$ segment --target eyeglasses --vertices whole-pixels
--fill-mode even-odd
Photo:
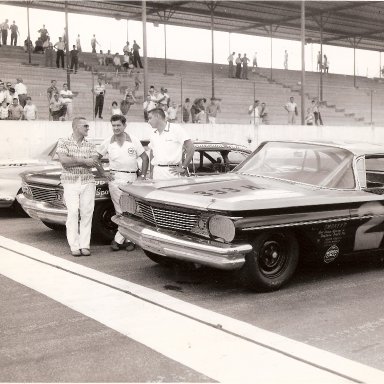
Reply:
[[[83,124],[85,125],[79,125],[86,128],[89,128],[89,125],[87,124]]]

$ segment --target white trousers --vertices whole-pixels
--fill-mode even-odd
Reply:
[[[114,205],[115,211],[118,214],[122,212],[120,205],[120,198],[123,192],[121,191],[119,187],[127,183],[131,183],[137,179],[136,173],[129,173],[115,172],[113,174],[114,180],[108,183],[111,199]],[[121,234],[119,231],[117,231],[114,239],[118,244],[122,244],[125,242],[125,238]]]
[[[67,120],[71,120],[72,119],[73,111],[73,107],[72,102],[71,102],[67,104],[66,118]]]
[[[83,248],[90,248],[90,241],[93,215],[95,200],[95,193],[96,187],[94,183],[81,184],[80,179],[75,183],[63,184],[64,190],[64,198],[68,213],[67,215],[66,228],[67,239],[72,252]]]
[[[175,167],[158,166],[154,166],[153,171],[153,180],[162,180],[178,178],[181,176],[177,174],[176,175],[171,173],[170,170],[174,168]]]

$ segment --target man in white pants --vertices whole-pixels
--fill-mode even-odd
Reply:
[[[122,185],[134,182],[137,178],[138,169],[139,169],[138,159],[141,158],[142,163],[140,179],[144,180],[148,169],[149,159],[139,139],[125,132],[126,126],[126,118],[122,115],[113,115],[110,120],[112,125],[113,135],[105,140],[98,149],[99,157],[100,158],[108,153],[110,170],[109,183],[109,189],[111,198],[117,214],[122,213],[120,205],[120,198],[123,192],[118,188]],[[127,241],[118,230],[111,244],[111,250],[116,251],[123,249],[130,251],[134,249],[134,243]]]
[[[67,239],[73,256],[90,256],[90,240],[95,197],[95,182],[92,168],[96,167],[101,175],[105,174],[99,162],[95,145],[84,138],[88,135],[89,125],[85,118],[81,117],[77,117],[73,119],[72,126],[73,132],[70,137],[60,139],[58,144],[57,151],[60,162],[63,168],[61,176],[61,180],[64,190],[64,199],[68,211],[66,224],[67,232]],[[80,225],[79,222],[79,211],[80,213]]]
[[[149,124],[155,129],[150,138],[149,146],[151,150],[151,175],[154,180],[160,180],[176,178],[187,174],[188,165],[193,158],[194,150],[194,146],[192,141],[184,129],[179,125],[170,123],[166,121],[165,112],[161,109],[155,109],[149,112]],[[186,153],[183,160],[183,148]]]

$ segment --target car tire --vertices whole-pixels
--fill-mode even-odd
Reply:
[[[299,257],[299,248],[298,243],[294,234],[288,231],[273,231],[261,233],[252,241],[253,251],[248,254],[244,265],[241,270],[241,274],[242,282],[249,288],[253,290],[264,292],[277,290],[289,281],[296,269]]]
[[[171,258],[162,256],[149,251],[143,249],[143,251],[148,258],[154,262],[160,265],[168,267],[173,265],[176,264],[176,260],[174,260]]]
[[[110,243],[114,238],[118,228],[116,224],[112,222],[111,218],[115,215],[115,210],[112,201],[108,200],[101,203],[96,203],[94,210],[92,224],[92,238],[95,240],[107,243]]]
[[[62,225],[54,223],[43,221],[42,222],[43,224],[49,228],[56,231],[63,231],[67,228],[63,225]]]

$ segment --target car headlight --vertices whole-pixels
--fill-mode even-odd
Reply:
[[[227,242],[231,242],[235,236],[235,227],[234,222],[229,218],[224,216],[216,215],[211,217],[208,223],[208,229],[211,235],[214,237],[220,238]]]
[[[124,194],[123,194],[120,199],[120,206],[122,210],[122,212],[126,212],[131,214],[135,214],[137,211],[137,204],[135,198],[130,195]]]

